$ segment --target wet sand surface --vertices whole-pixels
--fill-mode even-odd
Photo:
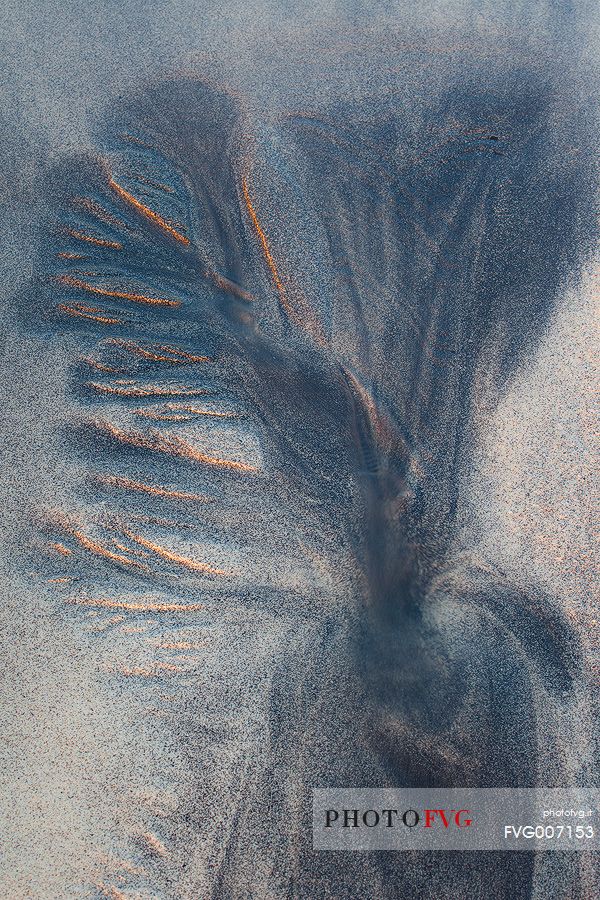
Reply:
[[[590,16],[552,9],[480,14],[472,6],[388,14],[343,7],[293,16],[278,8],[225,7],[202,15],[181,4],[59,16],[30,5],[12,22],[2,154],[7,174],[2,318],[6,336],[1,387],[6,455],[2,480],[3,550],[3,894],[12,898],[178,898],[593,897],[595,873],[586,854],[319,853],[312,850],[310,790],[320,786],[564,786],[595,783],[594,728],[595,629],[594,470],[596,124],[591,110]]]

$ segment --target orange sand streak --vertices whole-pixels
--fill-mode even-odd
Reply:
[[[119,674],[126,677],[139,677],[150,678],[157,677],[168,672],[173,673],[182,672],[181,668],[177,665],[166,663],[157,663],[153,668],[135,667],[130,667],[122,668],[118,670]]]
[[[229,573],[213,567],[208,564],[199,562],[174,552],[126,529],[122,529],[127,536],[144,548],[153,552],[160,557],[190,570],[213,575],[225,576]]]
[[[166,453],[183,458],[217,467],[247,472],[257,471],[256,467],[245,463],[213,457],[195,449],[191,444],[183,439],[173,435],[165,436],[157,432],[151,431],[146,434],[138,432],[126,432],[103,420],[96,420],[92,424],[97,428],[121,443],[156,452]]]
[[[172,490],[158,486],[154,486],[134,481],[122,476],[106,476],[96,476],[96,479],[102,483],[112,486],[134,491],[146,493],[163,498],[168,499],[199,502],[207,503],[214,502],[212,498],[192,493],[182,491]]]
[[[167,345],[160,345],[157,349],[162,351],[171,353],[181,357],[186,360],[193,362],[197,362],[212,361],[210,357],[193,355],[182,349]]]
[[[142,569],[147,570],[147,567],[140,563],[136,560],[132,560],[120,554],[114,553],[99,543],[89,538],[81,531],[74,529],[69,529],[71,533],[78,541],[84,549],[116,562]]]
[[[62,544],[58,542],[49,543],[48,547],[65,556],[72,555],[73,551]]]
[[[103,865],[111,870],[121,870],[135,876],[141,876],[145,874],[144,869],[126,860],[112,858],[108,856],[101,855],[100,860]]]
[[[246,179],[242,177],[242,190],[247,209],[262,247],[265,258],[280,298],[281,305],[291,321],[309,333],[322,346],[327,345],[320,325],[314,313],[307,304],[299,300],[293,305],[289,299],[268,244],[267,237],[261,225],[251,200]]]
[[[92,359],[88,357],[82,357],[82,361],[92,368],[99,371],[109,373],[117,373],[122,370],[120,370],[114,367],[103,364]]]
[[[104,854],[98,854],[99,863],[103,866],[113,871],[116,869],[125,871],[132,875],[144,875],[144,870],[128,861],[119,859],[113,858]]]
[[[220,412],[207,410],[183,404],[170,403],[166,403],[163,408],[171,410],[178,410],[184,412],[189,412],[197,415],[201,415],[226,418],[230,418],[237,417],[238,414],[234,412]]]
[[[91,628],[91,630],[98,633],[104,631],[113,626],[119,624],[125,620],[124,616],[119,614],[119,615],[112,616],[107,619],[102,620],[99,624]]]
[[[266,261],[272,275],[274,283],[279,293],[283,303],[287,306],[287,300],[284,287],[269,247],[266,235],[262,228],[259,220],[251,200],[246,179],[242,178],[242,189],[245,202],[253,224],[261,244]]]
[[[142,836],[149,848],[156,854],[162,857],[168,856],[167,850],[160,840],[155,835],[150,832],[146,832]]]
[[[151,602],[146,604],[134,601],[122,601],[111,599],[100,599],[74,598],[65,601],[73,605],[91,606],[110,609],[120,609],[135,612],[194,612],[206,609],[205,605],[201,604],[186,604]]]
[[[117,387],[88,381],[87,386],[100,393],[131,397],[170,396],[200,396],[209,393],[206,389],[195,389],[183,387],[163,388],[154,386],[140,387]]]
[[[129,898],[121,891],[117,888],[113,886],[107,885],[102,882],[98,882],[96,886],[101,893],[112,900],[129,900]]]
[[[136,414],[142,417],[160,421],[171,421],[175,422],[192,421],[193,417],[188,415],[170,414],[172,415],[162,415],[153,411],[139,410],[135,410]]]
[[[144,551],[138,549],[134,549],[118,541],[114,538],[112,538],[113,544],[120,550],[126,553],[137,555],[148,556]]]
[[[162,421],[188,421],[192,420],[194,415],[221,418],[231,418],[236,417],[236,413],[228,412],[221,412],[202,409],[196,407],[174,404],[166,404],[160,410],[139,408],[134,411],[136,415],[146,418]],[[182,412],[167,412],[167,410],[179,410]],[[192,413],[193,415],[186,415],[180,413]]]
[[[83,318],[89,320],[95,321],[104,324],[115,325],[122,324],[122,320],[117,318],[104,317],[85,312],[84,313],[85,307],[80,306],[79,308],[67,306],[63,304],[59,304],[57,307],[58,310],[70,316]]]
[[[109,185],[117,194],[120,198],[131,205],[140,213],[152,221],[178,241],[185,245],[189,245],[189,239],[171,226],[157,213],[142,203],[129,192],[115,181],[111,176],[108,180]]]
[[[108,297],[128,300],[134,302],[143,303],[151,305],[160,305],[174,307],[179,307],[182,301],[151,297],[147,295],[115,290],[109,290],[95,286],[90,283],[69,275],[60,275],[56,277],[58,281],[69,286],[95,294]]]
[[[140,346],[131,341],[119,339],[112,339],[107,343],[116,345],[132,353],[154,361],[171,363],[172,364],[182,364],[188,361],[199,362],[207,362],[211,361],[209,357],[201,356],[194,356],[183,351],[170,350],[172,348],[162,347],[157,348],[169,352],[176,353],[180,358],[175,358],[161,355]]]
[[[68,234],[74,238],[97,246],[114,249],[122,249],[123,247],[122,243],[94,237],[85,233],[71,229],[69,229]]]

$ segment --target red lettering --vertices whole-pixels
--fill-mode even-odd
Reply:
[[[444,828],[448,828],[449,822],[444,809],[439,809],[425,809],[425,828],[431,828],[435,820],[436,814],[441,818]]]
[[[467,815],[471,812],[467,809],[460,809],[451,811],[456,814],[454,817],[456,826],[460,828],[470,826],[472,823],[472,819],[468,818],[465,818],[461,821],[462,814]]]

